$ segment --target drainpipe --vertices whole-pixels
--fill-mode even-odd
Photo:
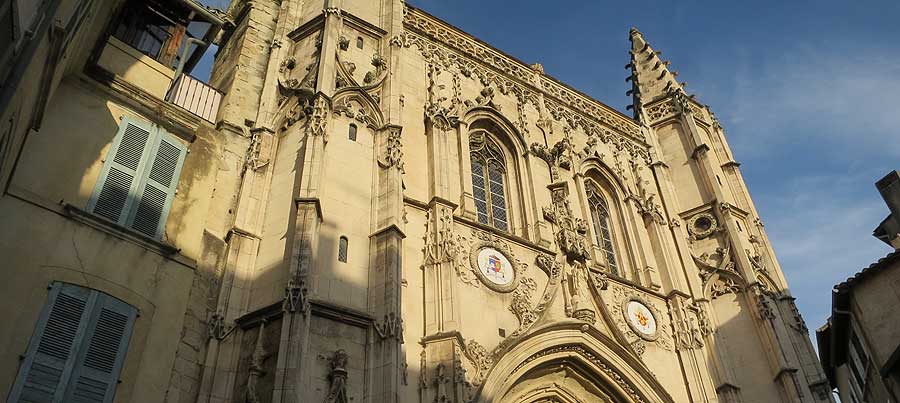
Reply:
[[[190,49],[191,44],[198,44],[198,50],[203,47],[204,51],[208,47],[207,43],[199,39],[195,38],[189,38],[185,41],[180,60],[179,58],[179,63],[175,72],[174,79],[169,89],[170,92],[180,79],[185,65],[187,61],[187,55]]]

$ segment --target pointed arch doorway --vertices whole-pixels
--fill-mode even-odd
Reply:
[[[570,321],[542,327],[509,347],[501,356],[488,375],[481,389],[479,402],[486,403],[664,403],[674,403],[671,397],[645,366],[635,357],[611,338],[592,327],[585,327],[583,322]]]

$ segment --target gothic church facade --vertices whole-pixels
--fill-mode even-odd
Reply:
[[[115,48],[150,66],[113,27],[130,2],[86,2],[99,28],[85,34],[69,68],[52,78],[46,122],[19,143],[12,127],[9,143],[23,156],[14,170],[5,171],[3,254],[15,265],[4,291],[21,297],[22,309],[4,308],[2,314],[21,324],[0,333],[21,363],[0,373],[11,402],[46,391],[49,401],[85,394],[86,374],[105,368],[112,377],[90,401],[419,403],[656,402],[833,402],[830,389],[721,126],[709,107],[695,100],[639,30],[631,29],[628,73],[633,116],[627,116],[545,74],[540,64],[528,65],[401,0],[235,1],[226,13],[211,13],[205,21],[223,29],[206,40],[220,44],[209,85],[222,94],[211,117],[201,119],[173,106],[172,89],[154,95],[148,74],[134,75],[135,67],[116,69]],[[162,206],[150,220],[142,218],[148,186],[131,212],[110,211],[112,174],[129,168],[124,144],[146,131],[156,157],[141,182],[157,186]],[[74,340],[94,334],[80,351],[75,342],[56,370],[45,345],[60,328]],[[113,352],[93,361],[105,322],[122,317]],[[107,134],[102,140],[75,141],[73,124],[97,112],[108,119],[86,128]],[[49,139],[70,139],[76,158],[48,164],[38,156],[60,153]],[[47,386],[35,386],[41,370],[60,375]],[[171,0],[192,10],[189,16],[204,15],[190,0]],[[57,230],[26,230],[36,219]],[[89,314],[65,321],[72,305]],[[53,186],[57,174],[73,186]]]

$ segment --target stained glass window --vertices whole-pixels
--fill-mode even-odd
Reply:
[[[482,132],[475,132],[470,137],[470,145],[473,191],[476,207],[478,221],[504,231],[508,231],[509,225],[507,210],[505,186],[505,161],[499,146],[491,139]]]
[[[594,242],[597,247],[601,249],[604,253],[609,270],[614,274],[618,274],[618,266],[610,228],[610,218],[609,209],[606,201],[595,185],[587,182],[587,186],[588,201],[594,235]]]

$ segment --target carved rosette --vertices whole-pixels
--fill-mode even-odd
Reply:
[[[612,286],[612,294],[611,313],[616,326],[638,355],[642,355],[647,343],[652,343],[665,350],[673,350],[672,332],[666,315],[641,293],[634,289],[618,286]],[[656,326],[655,332],[648,334],[635,330],[635,326],[628,320],[628,305],[633,301],[637,302],[650,311]]]

